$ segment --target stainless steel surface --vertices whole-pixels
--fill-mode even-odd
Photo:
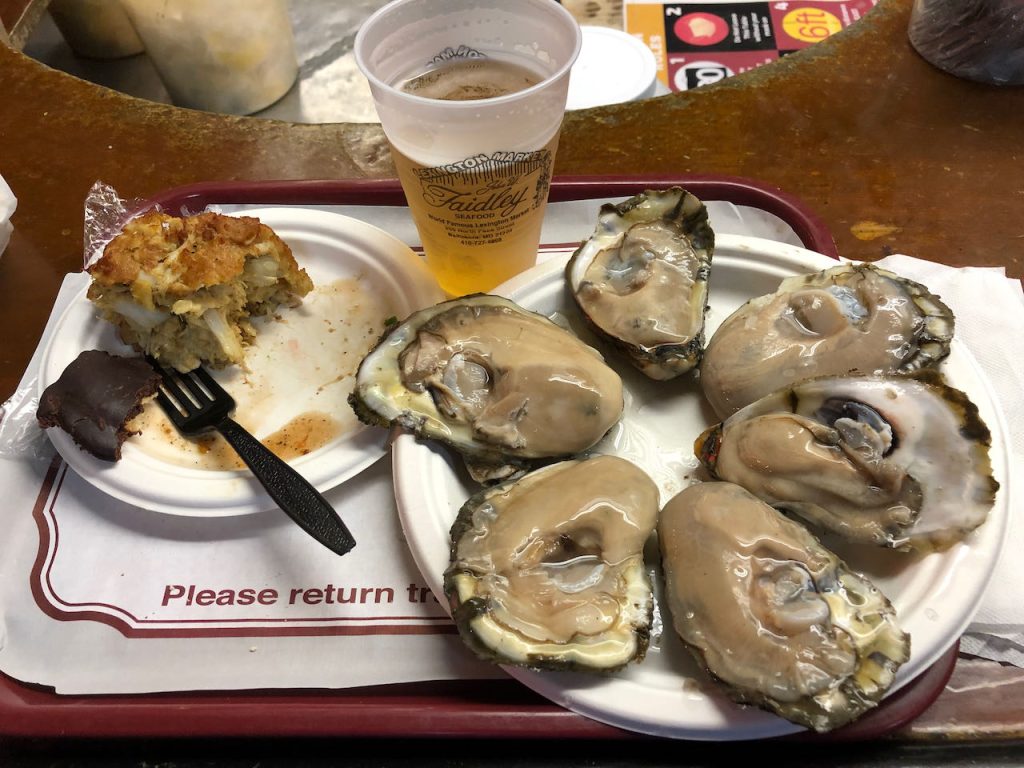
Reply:
[[[356,67],[352,51],[354,36],[360,24],[375,10],[385,4],[385,0],[294,0],[289,4],[299,66],[298,80],[278,102],[252,116],[303,123],[378,122],[367,82]],[[145,54],[114,60],[94,60],[74,55],[47,12],[33,31],[23,49],[25,54],[49,66],[88,81],[137,97],[168,104],[172,101],[151,61]]]
[[[354,37],[361,23],[387,0],[291,0],[289,7],[299,67],[297,81],[278,102],[250,116],[300,123],[379,123],[368,85],[356,66],[353,51]],[[114,60],[97,60],[75,55],[47,12],[32,31],[24,47],[25,54],[55,69],[132,96],[166,104],[174,103],[146,53]],[[603,4],[592,0],[561,0],[581,24],[622,28],[622,5],[618,0]],[[659,80],[652,95],[665,95],[669,90]],[[579,107],[596,104],[592,99]],[[570,104],[574,100],[570,86]]]

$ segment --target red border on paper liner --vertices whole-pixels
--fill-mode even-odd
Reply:
[[[75,603],[64,600],[57,593],[49,579],[60,541],[59,527],[53,511],[69,467],[56,456],[44,478],[32,512],[39,532],[39,546],[30,577],[30,588],[37,606],[49,617],[59,621],[94,621],[111,627],[127,638],[218,637],[342,636],[456,634],[457,630],[449,617],[414,617],[392,616],[368,618],[352,617],[336,617],[301,619],[276,619],[150,620],[138,618],[124,608],[108,603]],[[378,623],[377,622],[415,621],[421,624]],[[340,622],[364,622],[356,627]],[[210,623],[222,625],[217,627],[201,626]],[[171,627],[167,624],[180,624],[189,626]],[[159,627],[141,626],[158,623]],[[306,626],[314,622],[320,626]]]

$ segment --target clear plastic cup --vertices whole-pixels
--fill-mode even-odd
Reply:
[[[535,263],[571,69],[581,47],[581,31],[573,16],[552,0],[396,0],[371,16],[357,32],[354,49],[357,64],[368,79],[378,113],[430,267],[445,291],[453,296],[490,289]],[[446,99],[429,89],[413,93],[402,86],[425,72],[432,88],[444,88],[451,70],[468,70],[469,81]],[[513,64],[511,85],[491,81],[492,69],[502,70]]]
[[[299,73],[287,0],[154,0],[121,0],[121,1],[175,105],[225,114],[244,115],[263,109],[281,98],[290,88]]]

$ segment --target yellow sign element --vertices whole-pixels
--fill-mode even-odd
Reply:
[[[785,14],[782,23],[784,31],[791,37],[803,42],[812,43],[820,41],[841,30],[842,26],[840,19],[830,12],[810,7],[797,7]]]
[[[665,20],[663,6],[659,4],[627,4],[624,9],[625,19],[624,27],[626,31],[642,40],[652,51],[655,55],[658,79],[667,86],[669,86],[667,60]]]

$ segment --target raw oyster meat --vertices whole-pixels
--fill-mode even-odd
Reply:
[[[877,704],[892,683],[899,666],[909,658],[910,637],[898,627],[894,607],[869,581],[851,571],[805,529],[736,485],[711,482],[690,486],[668,502],[660,516],[658,527],[668,603],[674,628],[699,661],[736,701],[757,705],[822,733],[849,722]]]
[[[922,285],[868,264],[845,264],[813,274],[784,279],[775,293],[752,299],[726,318],[710,339],[701,364],[700,381],[704,393],[720,420],[770,392],[803,379],[823,375],[908,373],[936,365],[947,356],[955,325],[952,311]]]
[[[985,522],[998,489],[988,456],[992,436],[966,394],[947,385],[936,372],[921,372],[913,376],[824,377],[797,384],[760,399],[699,436],[694,451],[715,477],[739,484],[768,503],[852,540],[903,549],[946,548]]]
[[[571,456],[592,447],[619,420],[624,406],[620,376],[604,363],[601,354],[549,320],[496,295],[473,295],[442,303],[415,313],[391,330],[360,364],[350,402],[363,422],[382,425],[397,424],[422,437],[440,440],[460,452],[477,481],[501,480],[523,471],[532,459]]]
[[[475,495],[463,506],[451,530],[452,544],[451,562],[443,583],[462,637],[480,656],[503,663],[542,668],[612,671],[645,655],[654,605],[651,587],[644,565],[643,546],[655,528],[659,507],[659,491],[651,479],[631,462],[603,454],[586,460],[573,460],[554,464]]]
[[[671,379],[693,368],[700,360],[714,238],[705,206],[694,196],[677,186],[664,190],[648,190],[624,202],[602,205],[594,234],[576,250],[566,268],[567,284],[584,317],[595,331],[626,353],[631,362],[651,379]]]

